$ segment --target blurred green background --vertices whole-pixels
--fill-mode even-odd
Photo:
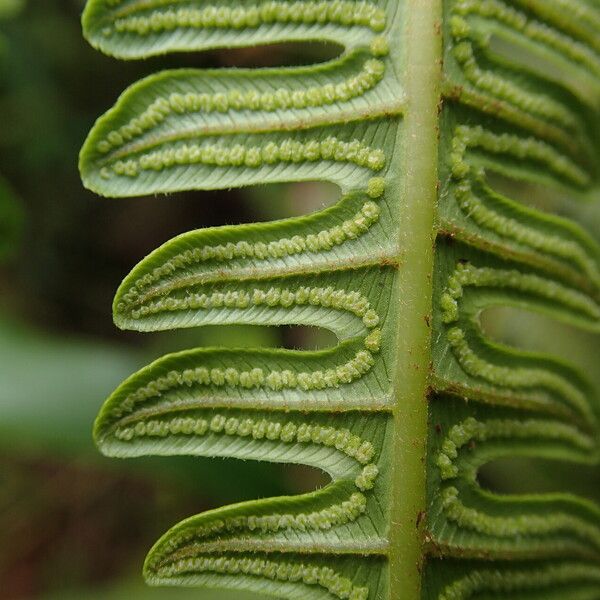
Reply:
[[[234,596],[213,592],[145,589],[139,572],[147,549],[170,525],[197,512],[226,503],[267,496],[299,492],[323,484],[323,477],[308,469],[232,461],[191,459],[150,459],[121,462],[102,458],[94,449],[90,429],[102,401],[125,376],[164,353],[203,344],[258,345],[310,348],[328,344],[329,338],[306,328],[229,328],[217,332],[214,328],[150,335],[119,332],[112,324],[110,308],[118,283],[144,255],[173,236],[196,227],[274,219],[315,210],[336,200],[337,189],[327,185],[300,184],[226,193],[189,193],[176,196],[115,201],[100,198],[82,189],[77,169],[77,154],[94,120],[112,105],[124,87],[160,68],[186,66],[267,66],[271,64],[298,64],[329,58],[337,49],[317,45],[251,49],[121,63],[95,52],[82,38],[79,20],[84,0],[0,0],[0,599],[30,598],[67,599],[123,598],[223,600]],[[546,489],[550,467],[519,462],[489,466],[484,475],[487,483],[507,491],[523,489],[526,483]],[[492,333],[505,325],[509,341],[518,341],[525,317],[538,347],[548,345],[548,326],[518,314],[498,313],[487,323]],[[585,494],[599,485],[588,473],[580,486]],[[593,372],[597,358],[586,356]],[[235,600],[247,598],[236,592]]]

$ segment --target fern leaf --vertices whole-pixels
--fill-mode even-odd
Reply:
[[[81,152],[80,167],[85,186],[105,196],[118,197],[296,181],[329,181],[341,189],[337,205],[313,214],[275,222],[185,232],[146,257],[123,281],[112,308],[117,326],[142,332],[220,324],[309,325],[330,329],[338,343],[321,351],[198,348],[163,357],[126,380],[107,401],[96,422],[95,436],[102,453],[117,457],[188,454],[306,464],[324,470],[332,479],[323,489],[303,495],[241,503],[192,517],[169,530],[150,552],[143,571],[150,584],[243,588],[282,598],[358,600],[413,598],[596,598],[600,574],[600,507],[559,487],[553,494],[503,495],[479,484],[479,468],[499,458],[524,456],[598,466],[598,392],[588,376],[568,361],[501,343],[487,332],[482,316],[494,306],[510,306],[542,314],[593,334],[600,329],[600,246],[582,223],[531,204],[522,192],[526,185],[581,206],[597,199],[600,92],[600,11],[593,0],[303,0],[293,1],[89,0],[83,18],[85,35],[96,49],[127,60],[165,53],[314,40],[338,44],[344,51],[326,64],[296,68],[165,71],[133,85],[95,125]]]

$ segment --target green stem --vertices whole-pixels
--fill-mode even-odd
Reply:
[[[428,411],[427,400],[431,354],[432,279],[435,237],[434,228],[437,200],[438,110],[441,99],[442,59],[441,24],[442,14],[442,0],[407,0],[402,17],[404,24],[403,41],[404,55],[398,59],[397,71],[404,74],[408,103],[396,146],[401,154],[397,177],[403,177],[403,185],[398,185],[394,191],[399,197],[401,267],[398,273],[396,301],[403,304],[398,312],[396,391],[394,453],[394,471],[390,539],[390,600],[416,600],[420,597],[426,501],[426,450]]]

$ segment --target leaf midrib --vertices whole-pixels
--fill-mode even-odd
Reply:
[[[393,486],[390,526],[390,581],[389,598],[419,598],[421,594],[421,576],[425,535],[426,485],[425,466],[428,425],[428,393],[431,352],[431,328],[436,209],[438,192],[437,159],[442,76],[442,16],[443,0],[407,0],[401,17],[404,23],[404,46],[407,50],[407,56],[392,55],[396,73],[406,73],[404,86],[408,101],[404,120],[400,127],[397,146],[404,149],[403,156],[393,165],[404,178],[403,185],[397,192],[400,196],[400,245],[404,250],[403,261],[407,266],[398,271],[397,294],[404,304],[398,315],[396,372],[394,381],[396,404],[394,409]]]

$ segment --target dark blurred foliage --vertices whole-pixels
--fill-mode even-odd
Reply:
[[[72,587],[98,584],[122,574],[124,568],[140,566],[144,551],[167,527],[201,508],[187,492],[157,485],[150,480],[125,474],[115,475],[84,463],[61,461],[51,458],[0,455],[0,483],[2,490],[0,497],[0,524],[3,540],[0,550],[0,583],[3,598],[38,597],[49,591]]]

